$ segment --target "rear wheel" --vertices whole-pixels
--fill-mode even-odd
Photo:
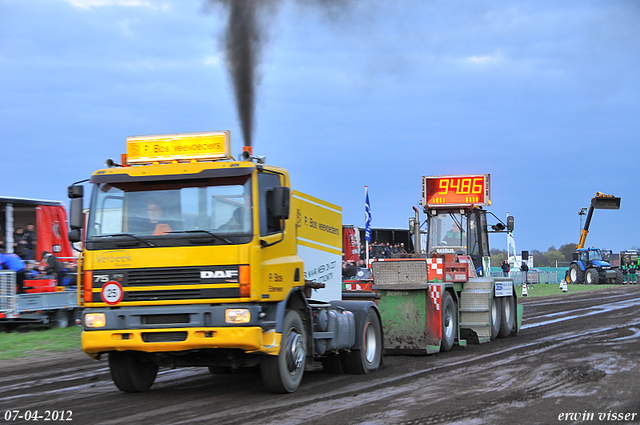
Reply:
[[[49,321],[53,328],[64,328],[68,327],[70,322],[68,311],[61,309],[57,310],[49,314]]]
[[[584,282],[584,271],[582,271],[579,265],[575,264],[571,264],[569,271],[569,283],[574,284],[583,284]]]
[[[502,338],[510,336],[514,326],[516,312],[515,299],[513,296],[510,296],[502,298],[501,320],[501,324],[500,329],[498,336]]]
[[[623,270],[617,269],[616,272],[616,276],[615,283],[618,284],[623,284],[624,282],[624,277],[622,271]]]
[[[298,313],[294,311],[289,311],[285,316],[284,320],[280,351],[277,356],[266,356],[261,360],[260,368],[262,379],[265,386],[270,392],[277,393],[293,393],[299,386],[304,373],[306,354],[306,346],[305,333],[301,319]]]
[[[599,275],[597,270],[592,268],[591,268],[586,271],[585,276],[585,284],[593,285],[597,285],[599,282]]]
[[[109,352],[109,362],[112,378],[116,386],[122,391],[131,393],[147,391],[154,383],[159,369],[158,365],[152,362],[145,354],[131,351],[119,352]]]
[[[344,365],[347,373],[354,374],[367,374],[378,369],[382,356],[382,336],[380,319],[373,309],[369,309],[362,324],[361,333],[359,332],[361,347],[360,349],[354,349],[344,355]]]
[[[442,328],[441,351],[446,352],[451,350],[454,344],[458,326],[457,323],[457,315],[455,303],[449,292],[445,291],[443,294],[441,303],[442,311]]]
[[[494,295],[493,294],[491,302],[491,340],[494,340],[498,335],[500,331],[501,326],[502,310],[502,300]]]

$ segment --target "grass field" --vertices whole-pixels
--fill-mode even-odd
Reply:
[[[76,326],[59,329],[49,329],[45,327],[24,326],[9,333],[5,332],[0,332],[0,360],[8,360],[23,357],[36,356],[48,353],[70,351],[77,351],[81,350],[81,326]]]
[[[585,285],[569,284],[567,285],[568,289],[566,293],[562,292],[559,284],[533,284],[535,285],[528,284],[528,297],[535,297],[557,295],[566,295],[574,292],[599,290],[614,287],[619,287],[619,285]],[[522,290],[521,285],[516,285],[516,291],[519,298],[522,294]]]

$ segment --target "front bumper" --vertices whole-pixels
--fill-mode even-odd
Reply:
[[[156,353],[165,352],[180,352],[204,349],[238,349],[250,353],[278,354],[281,337],[275,330],[275,323],[266,319],[261,319],[262,306],[253,304],[228,304],[215,306],[197,305],[184,306],[138,307],[126,307],[118,309],[85,309],[83,317],[92,313],[102,313],[105,317],[104,327],[96,328],[84,328],[82,335],[82,349],[93,358],[105,352],[131,350]],[[245,308],[251,311],[250,322],[243,324],[229,324],[225,322],[225,311],[230,308]]]
[[[121,351],[132,350],[146,352],[172,352],[203,349],[216,349],[220,348],[233,349],[239,349],[249,352],[254,352],[274,355],[278,355],[281,338],[281,334],[272,330],[264,331],[259,327],[208,327],[190,328],[172,328],[109,330],[99,330],[83,331],[82,336],[82,350],[92,357],[96,357],[100,354],[111,351]]]

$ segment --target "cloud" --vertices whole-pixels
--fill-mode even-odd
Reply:
[[[64,0],[76,7],[87,9],[98,7],[114,6],[137,7],[145,7],[156,8],[150,1],[140,0]]]

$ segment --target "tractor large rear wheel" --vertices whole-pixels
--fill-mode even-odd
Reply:
[[[583,270],[581,270],[580,266],[576,264],[571,264],[569,271],[569,280],[571,284],[583,284],[584,282],[584,274],[585,274]]]

